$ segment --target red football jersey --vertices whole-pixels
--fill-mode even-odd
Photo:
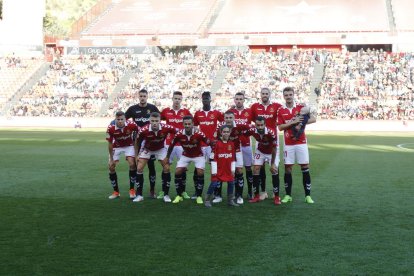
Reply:
[[[116,148],[125,147],[134,145],[133,134],[134,132],[138,132],[139,131],[139,127],[135,124],[135,122],[130,121],[126,121],[126,125],[122,128],[118,128],[116,125],[112,124],[108,125],[107,130],[106,140],[112,143],[113,147]]]
[[[238,152],[242,151],[241,150],[241,137],[246,138],[250,140],[248,135],[240,135],[244,132],[248,130],[249,130],[249,126],[240,124],[241,125],[234,125],[231,130],[231,132],[229,138],[230,141],[233,141],[235,147],[235,151]],[[217,127],[217,134],[218,132],[220,127],[226,124],[224,123],[226,122],[220,122]]]
[[[169,125],[177,129],[183,129],[183,119],[182,119],[184,116],[191,115],[190,111],[188,109],[182,108],[177,111],[173,109],[168,107],[168,108],[163,109],[161,113],[161,120],[165,120],[167,125]],[[169,135],[166,140],[166,144],[169,145],[174,137],[171,135]]]
[[[137,139],[141,141],[145,141],[145,143],[144,148],[150,151],[156,151],[161,149],[165,146],[164,145],[166,139],[169,134],[174,135],[175,135],[176,131],[176,129],[171,126],[161,123],[160,125],[160,129],[156,132],[152,131],[151,125],[149,124],[145,126],[139,131]]]
[[[196,111],[194,115],[194,124],[195,126],[199,126],[200,130],[204,133],[207,138],[211,140],[214,140],[214,134],[216,130],[218,122],[222,122],[224,118],[222,113],[221,112],[217,110],[213,110],[207,111],[199,110],[201,111]]]
[[[183,156],[190,157],[190,158],[203,156],[202,149],[201,150],[202,144],[203,141],[205,144],[209,144],[209,141],[202,132],[198,131],[193,131],[192,135],[189,136],[185,134],[185,130],[180,130],[176,135],[172,141],[173,146],[174,145],[178,143],[183,147]]]
[[[266,154],[270,154],[272,153],[272,149],[277,146],[277,138],[273,130],[269,129],[266,126],[265,131],[266,132],[262,135],[258,133],[256,128],[250,128],[249,130],[242,132],[246,135],[252,136],[256,139],[257,143],[257,147],[262,153]]]
[[[279,110],[278,117],[278,125],[285,124],[296,117],[300,112],[300,111],[303,107],[303,105],[296,104],[298,105],[294,105],[292,109],[290,109],[284,106]],[[305,133],[304,131],[300,136],[298,140],[293,139],[293,133],[291,128],[287,128],[289,129],[284,130],[284,141],[285,145],[305,144],[308,142],[307,141]]]
[[[225,141],[218,140],[214,148],[214,156],[213,161],[217,162],[217,172],[216,177],[211,180],[216,181],[221,181],[223,182],[234,181],[234,177],[231,168],[231,164],[235,161],[236,155],[234,143],[230,141],[225,142]]]
[[[236,125],[250,125],[253,119],[253,116],[251,110],[252,109],[246,108],[240,111],[235,108],[231,108],[233,109],[228,110],[233,112],[235,116],[235,121]],[[250,138],[247,136],[240,136],[241,147],[242,146],[250,146]]]
[[[253,116],[252,120],[254,121],[256,117],[261,116],[265,118],[265,121],[266,127],[273,130],[276,135],[277,133],[276,124],[278,111],[279,109],[282,105],[278,103],[272,103],[266,106],[265,106],[261,103],[254,103],[251,107],[252,116]]]

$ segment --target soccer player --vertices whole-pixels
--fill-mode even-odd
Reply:
[[[229,138],[231,131],[231,127],[227,125],[223,125],[220,129],[219,133],[222,134],[220,138],[216,143],[214,147],[213,155],[213,159],[211,163],[211,167],[212,181],[208,189],[206,197],[205,206],[208,207],[212,207],[211,200],[213,196],[213,193],[219,182],[227,182],[228,184],[227,190],[228,198],[228,206],[240,206],[234,202],[234,184],[235,162],[235,154],[236,156],[235,147],[233,141],[230,141]]]
[[[310,195],[311,193],[311,179],[309,169],[309,154],[305,132],[300,135],[299,139],[295,139],[293,135],[292,127],[297,125],[303,122],[303,115],[297,116],[295,115],[300,114],[301,110],[305,106],[298,104],[296,104],[294,100],[294,89],[291,87],[287,87],[283,89],[283,96],[286,104],[279,110],[278,119],[279,130],[284,132],[284,155],[285,173],[284,177],[286,196],[282,199],[282,203],[287,203],[292,201],[292,197],[291,193],[292,189],[292,168],[296,161],[300,165],[302,173],[303,185],[305,192],[305,202],[310,204],[314,203]],[[311,114],[306,124],[316,123],[316,118]]]
[[[118,182],[116,170],[116,165],[118,164],[121,154],[123,153],[129,165],[129,176],[130,186],[129,195],[131,199],[135,198],[135,192],[134,188],[136,181],[136,177],[137,173],[135,163],[135,154],[133,134],[139,131],[138,125],[131,121],[126,121],[125,113],[122,110],[115,113],[115,123],[108,126],[106,133],[106,139],[108,143],[109,160],[108,164],[109,172],[109,178],[114,191],[109,197],[109,199],[114,199],[120,196],[118,185]]]
[[[249,199],[253,198],[252,193],[252,185],[253,181],[252,170],[251,165],[252,167],[252,157],[253,159],[252,149],[249,137],[242,135],[240,138],[241,146],[241,150],[243,158],[243,164],[245,169],[246,177],[248,185],[248,191]],[[235,116],[235,121],[236,125],[250,125],[253,120],[253,115],[250,109],[244,107],[245,97],[244,92],[236,92],[234,99],[235,106],[228,111],[232,111]],[[242,198],[241,196],[241,200],[237,198],[237,203],[241,203]]]
[[[278,111],[281,106],[281,104],[275,102],[271,103],[270,99],[271,97],[271,93],[269,88],[261,88],[261,103],[255,103],[250,107],[252,114],[254,120],[257,116],[261,116],[265,118],[266,126],[267,128],[272,130],[277,137],[277,130],[276,126],[277,118]],[[263,200],[268,197],[266,190],[266,175],[264,166],[263,165],[260,173],[261,177],[261,184],[260,184],[262,192],[260,195]],[[279,159],[279,144],[277,147],[277,162]]]
[[[202,195],[204,184],[204,177],[205,159],[201,147],[203,141],[208,146],[210,142],[203,133],[194,129],[193,116],[188,115],[183,117],[184,130],[180,130],[175,136],[168,149],[166,160],[170,160],[171,155],[176,144],[181,144],[183,150],[181,158],[177,162],[175,174],[175,183],[177,192],[177,196],[172,203],[178,203],[184,200],[183,194],[184,190],[183,179],[183,175],[191,162],[194,162],[197,174],[196,196],[197,195],[196,200],[197,204],[203,204]]]
[[[154,155],[160,162],[163,168],[162,177],[162,189],[164,192],[164,202],[172,202],[168,195],[171,178],[169,161],[165,161],[167,150],[164,145],[166,137],[169,135],[175,135],[176,129],[168,125],[160,123],[161,119],[160,113],[155,112],[151,113],[149,118],[150,124],[143,127],[138,134],[135,141],[135,153],[137,165],[137,183],[136,198],[132,201],[139,202],[144,200],[142,193],[144,180],[143,177],[143,171],[151,156]],[[144,144],[141,149],[142,142]]]
[[[178,91],[174,91],[172,100],[173,102],[172,108],[168,107],[162,110],[161,115],[161,120],[165,120],[166,124],[171,126],[182,131],[183,127],[183,116],[192,116],[189,110],[181,107],[181,103],[183,98],[182,92]],[[175,146],[170,156],[169,163],[172,164],[175,156],[178,161],[180,159],[183,151],[182,147],[178,142]],[[185,191],[186,177],[186,170],[182,174],[182,188],[183,190],[182,195],[184,199],[191,199]],[[169,135],[166,140],[166,147],[168,148],[171,143],[173,136]],[[161,191],[157,198],[161,199],[164,195],[162,191]]]
[[[244,185],[243,170],[243,155],[241,151],[241,138],[243,137],[249,139],[251,139],[247,136],[243,136],[241,135],[243,131],[247,131],[249,128],[249,126],[245,124],[240,124],[236,125],[235,121],[235,117],[233,112],[229,110],[224,113],[224,122],[219,123],[216,136],[219,137],[220,135],[219,131],[222,126],[225,125],[229,126],[231,129],[229,140],[233,141],[235,149],[236,159],[235,184],[235,196],[237,204],[244,204],[243,200],[242,195]],[[219,184],[217,188],[215,193],[216,197],[213,201],[213,203],[216,203],[217,197],[221,197],[221,185]]]
[[[206,91],[202,93],[202,103],[203,105],[202,110],[196,111],[194,115],[194,125],[199,127],[200,131],[204,133],[207,138],[211,141],[215,140],[214,134],[216,130],[218,122],[223,121],[223,115],[220,111],[216,110],[211,110],[211,96],[210,92]],[[203,145],[203,153],[208,161],[211,153],[211,147],[207,145]],[[194,172],[194,183],[196,183],[196,176],[196,172]],[[194,194],[194,200],[196,197]]]
[[[251,128],[247,131],[243,132],[243,134],[253,136],[256,140],[256,148],[253,161],[253,186],[254,198],[248,201],[251,203],[255,203],[265,199],[259,195],[260,171],[266,162],[270,163],[271,167],[270,170],[272,174],[272,180],[274,196],[274,205],[280,205],[279,189],[278,166],[278,162],[276,154],[277,152],[277,137],[272,129],[267,128],[265,124],[265,118],[261,116],[258,116],[255,121],[255,128]]]
[[[155,112],[159,112],[158,108],[154,105],[147,102],[148,98],[148,94],[147,90],[143,89],[139,91],[139,103],[135,105],[130,106],[127,110],[125,114],[127,119],[132,118],[137,125],[141,128],[149,123],[149,118],[151,113]],[[155,190],[156,176],[155,165],[154,163],[155,159],[153,155],[148,162],[149,175],[150,189],[150,197],[155,199]]]

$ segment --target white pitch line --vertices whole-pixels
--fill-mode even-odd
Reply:
[[[413,151],[414,149],[408,148],[404,146],[410,145],[414,145],[414,143],[405,143],[403,144],[398,144],[397,147],[402,149],[409,150]]]

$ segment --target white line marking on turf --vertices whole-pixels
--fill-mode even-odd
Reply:
[[[405,146],[410,145],[414,145],[414,143],[406,143],[402,144],[398,144],[397,147],[403,149],[408,150],[412,150],[410,151],[414,150],[414,149],[405,147]]]

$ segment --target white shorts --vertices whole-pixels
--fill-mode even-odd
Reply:
[[[256,149],[254,156],[253,163],[253,165],[262,165],[265,163],[269,163],[270,165],[271,159],[271,154],[265,154],[260,151],[261,150]],[[276,166],[279,167],[280,157],[279,148],[277,145],[277,149],[275,161]]]
[[[236,168],[243,168],[243,155],[241,151],[240,152],[236,152]]]
[[[175,156],[177,160],[180,160],[181,156],[182,156],[183,150],[182,146],[178,145],[174,146],[173,150],[170,156],[169,163],[172,164],[174,160]],[[168,149],[168,147],[170,146],[166,146],[167,151]]]
[[[253,162],[253,158],[252,147],[250,146],[243,146],[241,149],[243,157],[243,165],[246,166],[251,166]]]
[[[285,165],[294,165],[296,160],[298,164],[302,165],[309,164],[309,153],[307,144],[299,144],[297,145],[284,145],[284,161]]]
[[[179,168],[187,168],[190,163],[193,162],[194,162],[196,168],[199,169],[205,169],[205,160],[204,156],[196,157],[188,157],[183,155],[178,161],[176,167]]]
[[[145,159],[149,160],[152,154],[153,155],[154,155],[157,160],[164,160],[167,154],[167,151],[165,147],[161,149],[156,151],[150,151],[144,148],[144,150],[143,148],[139,154],[139,158]]]
[[[212,150],[210,146],[206,146],[208,147],[202,147],[202,151],[205,158],[205,161],[208,162],[209,162],[210,159],[212,159]]]
[[[126,146],[128,147],[113,148],[113,160],[115,161],[119,161],[120,157],[120,156],[123,152],[125,154],[125,158],[130,157],[135,157],[135,151],[134,146]]]

